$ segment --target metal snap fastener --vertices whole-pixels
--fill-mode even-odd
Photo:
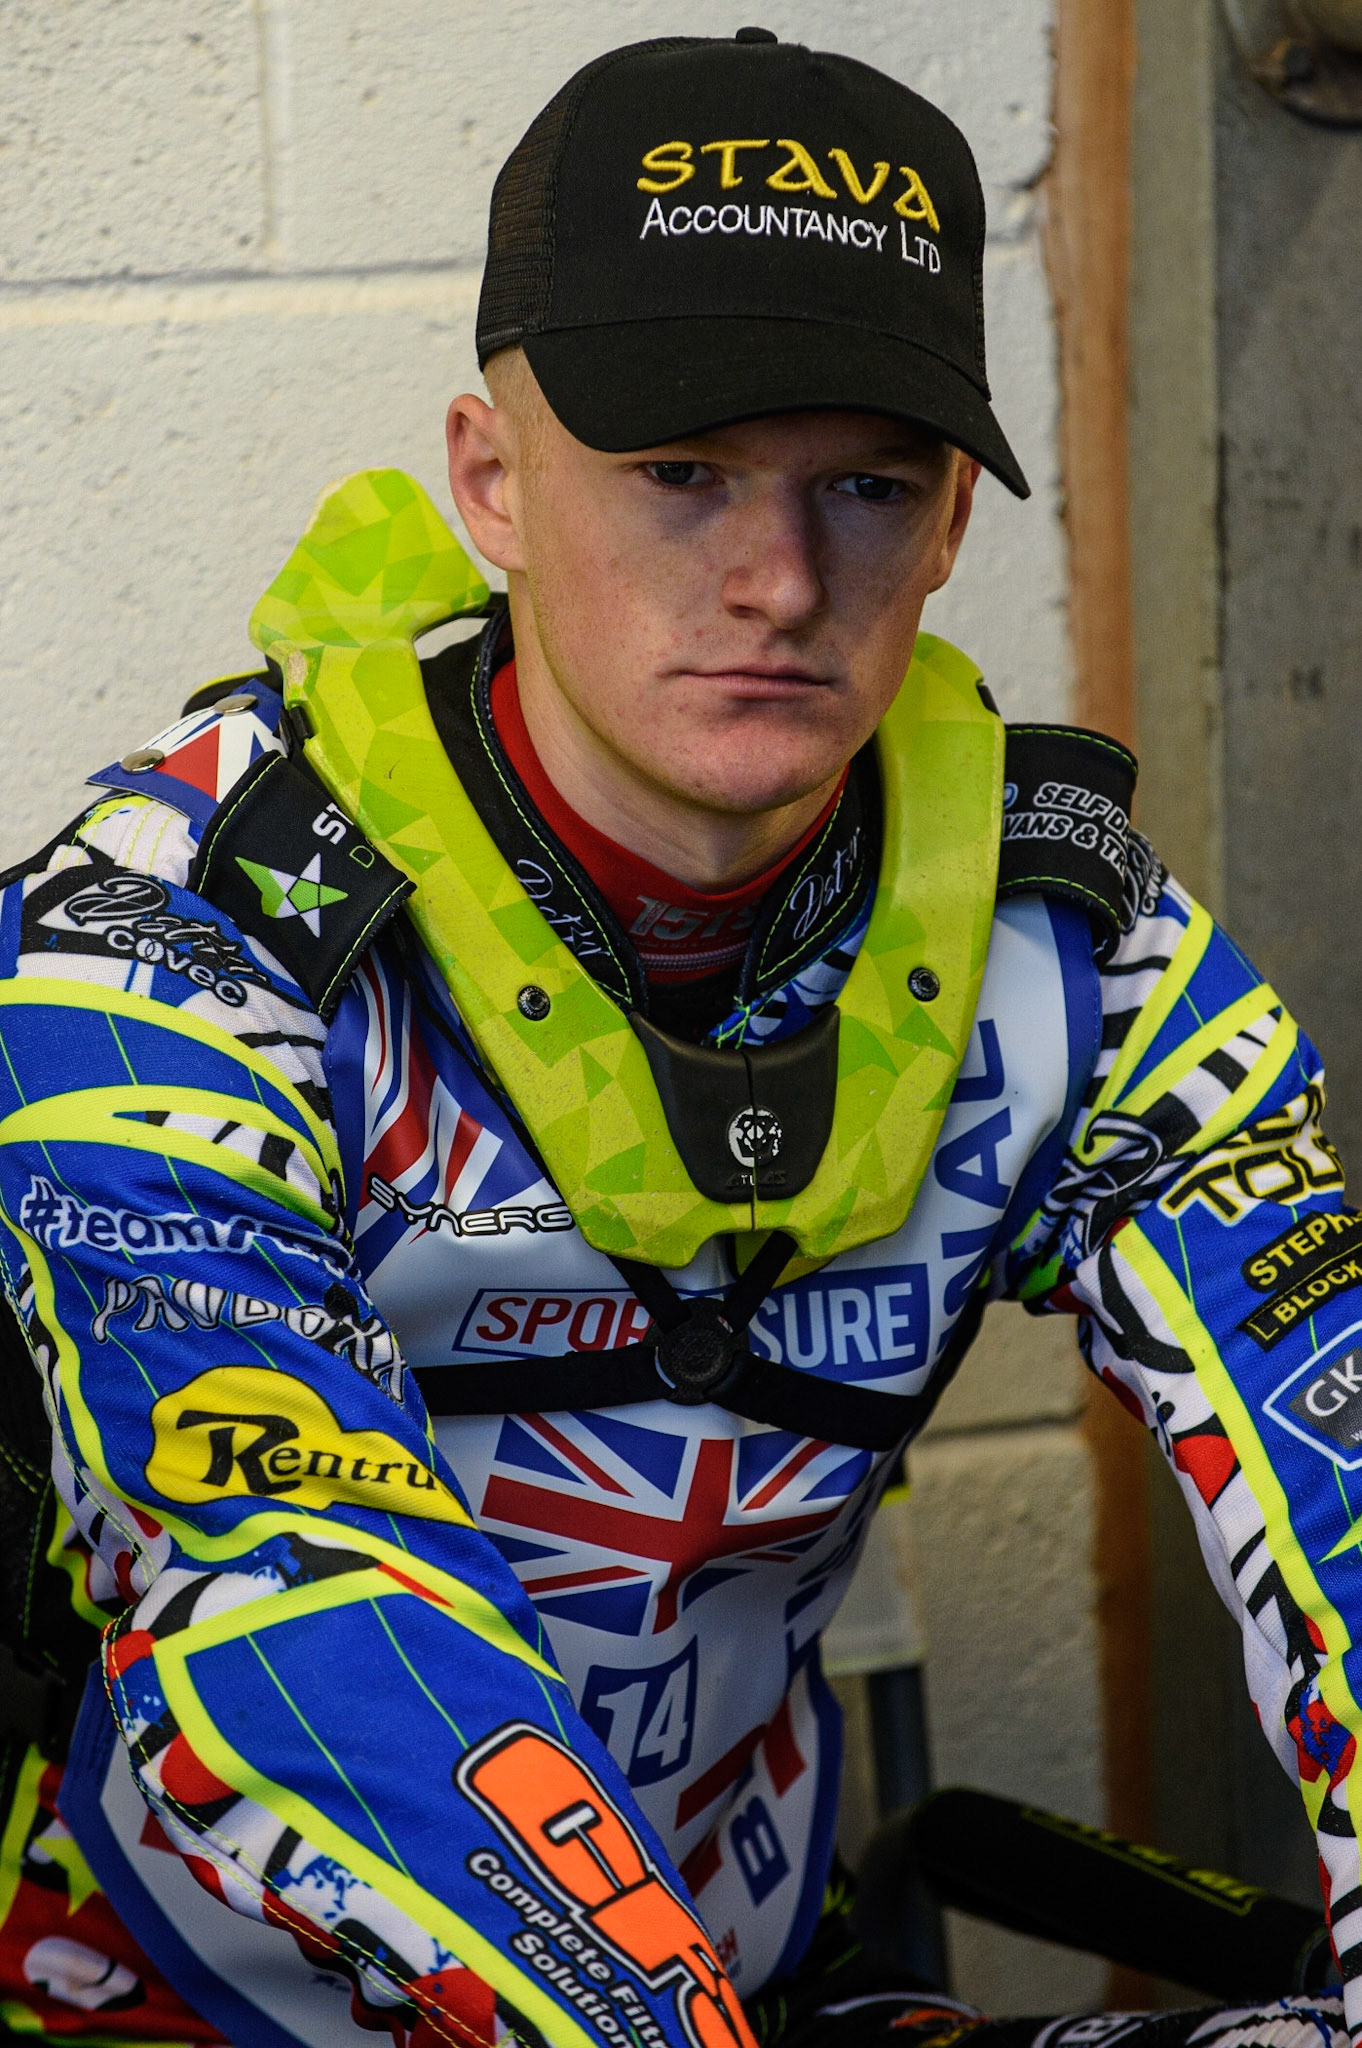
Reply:
[[[919,966],[911,971],[908,977],[908,987],[911,994],[918,1000],[925,1003],[933,1001],[940,992],[940,980],[936,973],[926,966]]]
[[[541,1021],[549,1015],[551,1004],[549,996],[543,988],[534,984],[528,984],[519,991],[517,998],[517,1005],[522,1015],[531,1021]]]
[[[223,716],[239,714],[254,708],[258,701],[257,696],[250,692],[242,692],[223,698],[209,708]]]
[[[122,758],[119,764],[124,771],[135,773],[146,772],[159,767],[166,758],[163,751],[150,747],[133,750]]]

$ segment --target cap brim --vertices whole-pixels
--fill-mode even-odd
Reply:
[[[963,373],[918,345],[872,330],[810,320],[742,316],[654,320],[560,329],[525,338],[522,347],[556,417],[579,440],[602,451],[619,452],[656,446],[698,431],[777,413],[818,409],[860,410],[883,414],[931,430],[979,461],[1020,498],[1030,496],[1030,487],[982,392]]]

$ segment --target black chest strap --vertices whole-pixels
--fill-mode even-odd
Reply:
[[[744,1333],[795,1249],[787,1233],[774,1232],[722,1298],[683,1299],[659,1269],[619,1257],[612,1261],[652,1317],[657,1334],[619,1349],[501,1362],[467,1361],[413,1368],[429,1411],[434,1416],[548,1413],[632,1405],[664,1398],[686,1407],[712,1402],[744,1418],[831,1443],[873,1451],[892,1450],[925,1421],[976,1335],[985,1303],[977,1294],[959,1321],[929,1386],[912,1395],[896,1395],[834,1381],[761,1357],[744,1343]]]

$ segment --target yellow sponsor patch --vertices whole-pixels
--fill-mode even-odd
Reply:
[[[471,1526],[471,1518],[448,1487],[394,1438],[380,1431],[343,1429],[322,1397],[297,1377],[260,1367],[229,1365],[210,1369],[179,1390],[158,1400],[152,1410],[154,1446],[146,1467],[147,1481],[166,1499],[193,1505],[230,1497],[252,1497],[320,1510],[348,1504]]]
[[[1242,1277],[1255,1291],[1270,1292],[1296,1281],[1332,1259],[1362,1250],[1362,1214],[1355,1210],[1318,1211],[1301,1216],[1291,1229],[1282,1233],[1251,1255],[1241,1266]]]
[[[715,157],[719,190],[727,192],[743,186],[747,171],[779,193],[812,193],[829,200],[842,195],[821,169],[814,152],[796,138],[715,138],[699,144],[699,157]],[[690,140],[676,139],[654,145],[640,158],[644,174],[636,180],[637,190],[662,196],[677,190],[697,176],[696,147]],[[851,199],[862,207],[871,205],[884,188],[891,171],[891,159],[876,159],[868,179],[863,177],[850,153],[839,146],[826,151]],[[907,221],[924,221],[935,235],[940,233],[940,217],[920,173],[912,166],[897,167],[906,185],[893,201],[893,211]],[[774,149],[785,151],[784,159],[772,169],[769,162],[753,162],[753,154]]]

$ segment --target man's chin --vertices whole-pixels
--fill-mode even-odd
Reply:
[[[780,812],[822,796],[826,800],[846,764],[841,763],[804,773],[775,775],[754,773],[751,762],[729,773],[718,772],[697,776],[683,785],[672,782],[669,793],[705,811],[734,818],[756,818]]]

